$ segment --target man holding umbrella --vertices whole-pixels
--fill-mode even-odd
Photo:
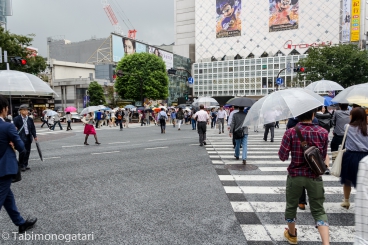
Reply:
[[[20,154],[19,159],[19,160],[21,167],[21,171],[31,170],[28,166],[28,162],[31,150],[31,145],[34,137],[35,141],[37,141],[36,129],[35,128],[34,122],[32,118],[28,117],[28,106],[24,104],[19,107],[20,115],[14,118],[14,124],[17,129],[19,135],[23,142],[25,146],[26,151]]]

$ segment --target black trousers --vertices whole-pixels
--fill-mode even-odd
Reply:
[[[19,162],[22,168],[26,168],[28,166],[28,162],[31,150],[31,137],[33,137],[29,134],[26,139],[27,140],[23,140],[25,147],[25,151],[21,153],[20,152],[19,158]]]
[[[268,134],[270,129],[271,133],[271,141],[273,141],[274,137],[274,133],[275,123],[273,122],[274,123],[270,123],[263,125],[265,126],[264,139],[265,140],[267,140]]]
[[[340,145],[341,145],[343,138],[343,136],[339,136],[335,134],[334,134],[333,138],[331,142],[331,151],[337,151],[339,146]]]
[[[159,119],[160,123],[161,131],[162,134],[166,128],[166,119]]]
[[[67,130],[71,130],[71,121],[67,121]]]
[[[203,144],[203,142],[206,141],[206,129],[207,123],[205,122],[198,122],[197,127],[198,132],[199,136],[199,142],[202,146]]]
[[[116,123],[119,125],[121,130],[123,130],[123,124],[122,126],[123,120],[124,119],[117,119]]]

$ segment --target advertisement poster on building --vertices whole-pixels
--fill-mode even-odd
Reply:
[[[135,40],[127,38],[122,38],[124,49],[124,54],[127,55],[137,53],[146,53],[147,51],[146,45],[140,43],[135,41]]]
[[[299,0],[267,0],[269,3],[269,32],[273,32],[289,30],[298,29],[299,21]]]
[[[352,14],[351,23],[351,32],[350,41],[355,42],[360,40],[360,0],[352,0],[352,7],[351,16]]]
[[[113,52],[112,50],[113,60],[115,62],[119,62],[124,56],[124,46],[122,41],[122,37],[116,35],[112,35],[112,44]]]
[[[230,37],[241,36],[241,31],[242,27],[241,22],[241,0],[216,0],[216,38],[223,38]]]
[[[173,54],[156,48],[151,46],[149,46],[149,53],[154,54],[159,57],[162,58],[166,66],[166,70],[167,69],[173,68]]]
[[[342,22],[341,20],[342,26],[342,42],[349,42],[350,40],[350,34],[351,28],[350,30],[351,16],[351,0],[343,0],[342,5]]]

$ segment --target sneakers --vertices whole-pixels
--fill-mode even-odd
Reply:
[[[330,170],[327,168],[324,174],[326,175],[330,175]]]
[[[349,199],[343,199],[343,202],[339,205],[342,207],[346,209],[349,209],[350,205],[350,203]]]
[[[288,244],[298,244],[297,241],[297,229],[295,229],[295,236],[293,236],[290,234],[288,229],[286,228],[285,227],[284,235],[285,239],[290,243]]]

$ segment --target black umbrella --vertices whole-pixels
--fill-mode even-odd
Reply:
[[[146,109],[143,111],[147,112],[151,112],[152,114],[153,110],[151,109]]]
[[[137,110],[144,111],[146,109],[143,107],[138,107]]]
[[[245,97],[238,97],[240,98],[235,98],[228,101],[227,104],[229,104],[234,106],[251,107],[256,101],[252,99]]]
[[[179,108],[184,109],[187,107],[188,107],[188,106],[184,104],[181,104],[175,107]]]
[[[41,161],[43,161],[43,158],[41,149],[38,141],[35,141],[38,153],[40,157]]]

